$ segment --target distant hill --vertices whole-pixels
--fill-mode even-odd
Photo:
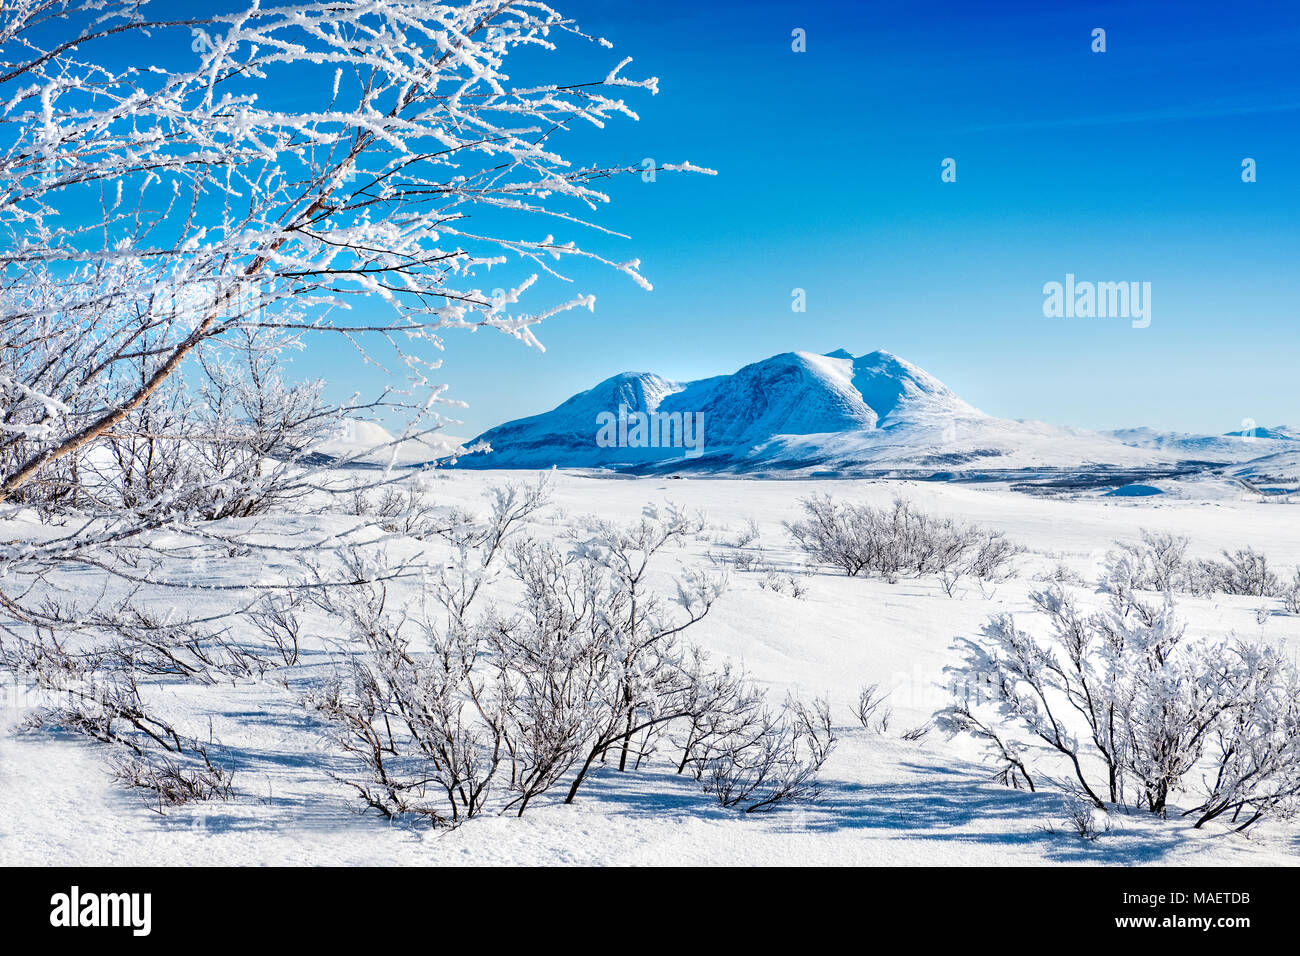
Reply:
[[[996,418],[979,411],[922,368],[888,352],[878,350],[858,357],[840,349],[825,355],[790,351],[747,365],[736,372],[690,382],[676,382],[650,372],[616,374],[544,413],[499,425],[473,440],[489,443],[493,451],[464,456],[458,468],[600,468],[631,472],[675,472],[834,474],[902,472],[939,477],[987,470],[1175,468],[1184,461],[1233,463],[1267,455],[1292,437],[1276,437],[1168,436],[1146,429],[1106,433]]]

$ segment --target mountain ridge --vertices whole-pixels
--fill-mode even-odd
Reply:
[[[934,477],[1032,469],[1176,469],[1189,463],[1201,465],[1240,463],[1295,447],[1294,429],[1276,428],[1245,435],[1191,436],[1139,428],[1105,432],[993,417],[971,405],[926,370],[886,350],[875,350],[856,357],[846,349],[823,353],[787,351],[748,364],[734,372],[681,383],[650,372],[620,372],[569,398],[554,409],[492,427],[467,444],[486,443],[494,450],[462,457],[457,468],[596,468],[633,473],[676,472],[827,474],[934,473]],[[703,423],[699,449],[676,440],[692,421]]]

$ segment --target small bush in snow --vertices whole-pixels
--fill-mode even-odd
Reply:
[[[1300,615],[1300,566],[1295,571],[1293,579],[1282,593],[1283,607],[1287,614]]]
[[[903,733],[902,737],[905,741],[912,742],[920,742],[926,738],[935,725],[933,721],[927,721],[914,727]]]
[[[1088,799],[1072,791],[1067,797],[1066,812],[1066,820],[1071,829],[1084,840],[1094,841],[1101,835],[1110,831],[1111,825],[1109,817],[1104,810],[1099,809]]]
[[[747,517],[744,526],[730,542],[719,538],[717,543],[724,544],[736,549],[744,549],[758,544],[760,537],[760,530],[757,523],[753,517]]]
[[[198,763],[183,764],[171,754],[155,752],[147,756],[132,755],[117,761],[113,766],[113,776],[130,789],[142,791],[148,795],[151,808],[160,814],[165,814],[165,810],[194,802],[229,799],[234,795],[233,776],[228,767],[209,760]]]
[[[1035,575],[1034,580],[1049,583],[1082,586],[1084,582],[1083,576],[1062,562],[1058,562],[1051,570]]]
[[[1280,583],[1275,572],[1270,568],[1267,556],[1248,547],[1231,552],[1224,550],[1222,560],[1204,560],[1197,562],[1191,573],[1191,590],[1197,593],[1222,593],[1232,595],[1267,597],[1278,595],[1281,591]]]
[[[1009,615],[999,615],[986,623],[981,638],[960,641],[964,663],[955,669],[962,685],[957,702],[939,716],[948,732],[968,732],[990,744],[1006,775],[1009,767],[1023,775],[1032,753],[1055,752],[1094,807],[1129,802],[1164,816],[1176,797],[1191,803],[1183,814],[1196,817],[1196,827],[1226,814],[1242,831],[1266,816],[1290,816],[1300,807],[1300,670],[1280,651],[1239,641],[1188,640],[1168,598],[1159,607],[1137,603],[1114,593],[1108,611],[1084,616],[1060,588],[1034,593],[1032,598],[1051,626],[1044,637],[1025,630]]]
[[[30,731],[50,727],[111,745],[114,753],[114,775],[132,788],[150,792],[152,805],[161,813],[168,807],[199,800],[226,799],[233,795],[232,770],[214,755],[214,745],[186,734],[162,714],[140,683],[146,676],[171,676],[207,684],[227,679],[233,682],[251,677],[247,658],[237,652],[232,657],[224,635],[203,635],[192,627],[169,628],[153,622],[143,611],[126,610],[118,617],[105,616],[91,624],[59,620],[66,633],[42,627],[30,638],[9,631],[0,638],[0,666],[42,693],[47,702],[28,717],[23,729]],[[63,609],[49,607],[50,616],[64,613]]]
[[[716,756],[709,759],[704,773],[705,791],[714,794],[723,806],[742,809],[746,813],[770,810],[782,804],[816,799],[822,791],[816,776],[837,743],[826,702],[819,699],[809,706],[789,699],[785,707],[776,714],[764,710],[756,724],[743,728]]]
[[[1116,549],[1108,553],[1100,585],[1103,590],[1116,596],[1123,605],[1138,600],[1137,592],[1169,592],[1180,591],[1203,595],[1216,593],[1262,597],[1285,596],[1285,590],[1275,572],[1270,568],[1267,556],[1249,547],[1221,553],[1221,558],[1193,560],[1187,557],[1189,542],[1185,537],[1143,531],[1139,543],[1120,543]]]
[[[862,688],[854,708],[854,715],[862,726],[877,733],[885,733],[892,718],[892,709],[887,705],[888,693],[881,691],[878,684],[870,684]]]
[[[759,582],[759,587],[777,594],[787,595],[796,599],[801,599],[807,594],[807,586],[792,574],[769,570]]]
[[[565,552],[511,532],[530,498],[498,493],[487,522],[447,534],[463,546],[453,569],[427,585],[428,606],[394,608],[377,574],[354,586],[323,589],[317,602],[350,633],[356,652],[345,671],[307,702],[332,724],[334,740],[360,770],[338,776],[370,807],[390,817],[416,816],[447,827],[486,812],[524,812],[534,799],[563,784],[565,802],[573,802],[591,773],[604,764],[634,772],[668,744],[679,774],[688,769],[727,805],[754,810],[815,795],[814,776],[831,744],[814,709],[792,703],[772,713],[762,693],[733,668],[710,666],[707,656],[683,643],[681,634],[704,617],[722,592],[723,580],[685,571],[677,581],[676,611],[647,582],[655,555],[694,532],[691,518],[676,508],[648,509],[640,521],[627,527],[598,522],[589,537]],[[467,615],[483,584],[503,563],[523,595],[510,610],[495,607],[475,621]]]
[[[1142,530],[1140,543],[1119,543],[1116,549],[1108,553],[1100,586],[1102,590],[1115,596],[1121,605],[1127,606],[1138,600],[1138,592],[1145,591],[1165,592],[1190,589],[1191,572],[1186,557],[1189,542],[1187,538]]]
[[[966,525],[949,518],[937,518],[919,511],[900,498],[888,508],[838,501],[826,496],[803,499],[804,519],[785,525],[802,549],[815,560],[839,569],[849,576],[876,576],[893,584],[902,576],[940,574],[946,591],[951,595],[962,578],[969,576],[986,585],[1009,576],[1011,559],[1021,550],[1000,533]]]

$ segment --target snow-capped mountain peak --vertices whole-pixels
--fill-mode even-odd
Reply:
[[[474,440],[490,443],[493,452],[462,458],[461,466],[485,468],[595,467],[634,470],[859,474],[889,472],[916,474],[1005,470],[1170,467],[1187,458],[1185,447],[1164,447],[1123,436],[991,417],[963,400],[934,375],[900,357],[879,349],[856,357],[844,348],[825,353],[788,351],[749,364],[732,373],[689,382],[676,382],[652,373],[621,373],[569,398],[551,411],[497,426]],[[1221,456],[1223,460],[1244,460],[1238,439]]]

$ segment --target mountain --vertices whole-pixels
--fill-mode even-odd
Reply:
[[[1300,491],[1300,449],[1294,441],[1288,449],[1256,458],[1232,470],[1230,474],[1246,483],[1253,488],[1268,493],[1293,492]]]
[[[1296,447],[1292,430],[1282,427],[1231,432],[1221,436],[1158,431],[1150,428],[1133,428],[1112,431],[1108,434],[1133,447],[1164,450],[1182,457],[1208,461],[1237,462],[1269,454],[1276,450]]]
[[[476,439],[488,442],[495,451],[463,460],[465,465],[483,467],[626,467],[695,459],[712,463],[746,457],[751,449],[782,435],[806,435],[869,431],[886,428],[915,416],[963,417],[980,414],[927,373],[887,353],[877,352],[856,359],[843,350],[823,355],[799,352],[784,353],[746,366],[735,373],[681,384],[650,373],[621,373],[573,397],[551,411],[495,427]],[[622,408],[630,419],[653,414],[660,421],[701,422],[703,442],[692,448],[672,434],[662,443],[640,442],[632,435],[603,444],[598,441],[601,415],[619,415]]]
[[[990,471],[1045,470],[1090,471],[1155,469],[1174,473],[1188,464],[1241,462],[1267,454],[1277,440],[1186,436],[1176,438],[1145,430],[1105,433],[993,417],[968,404],[934,376],[894,354],[879,350],[856,357],[843,349],[825,354],[787,352],[747,365],[733,374],[677,383],[651,373],[621,373],[577,394],[551,411],[494,427],[473,440],[489,444],[493,451],[462,457],[459,468],[604,468],[634,473],[683,471],[820,475],[887,474],[934,477]]]
[[[1227,433],[1230,436],[1245,438],[1300,441],[1300,427],[1288,426],[1275,426],[1271,427],[1255,427]]]

